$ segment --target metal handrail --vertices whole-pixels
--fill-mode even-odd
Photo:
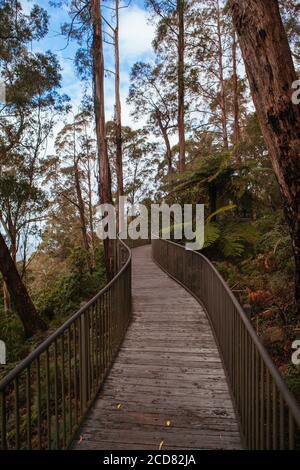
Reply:
[[[210,261],[200,253],[186,250],[183,246],[168,240],[154,239],[152,243],[152,250],[154,259],[161,267],[190,291],[204,306],[213,329],[220,351],[240,423],[241,433],[246,448],[253,449],[293,449],[299,447],[300,431],[300,407],[287,387],[241,306],[220,274]]]
[[[105,378],[126,331],[131,316],[131,251],[122,240],[114,240],[115,265],[118,272],[106,286],[33,351],[0,381],[0,449],[59,449],[68,447],[76,434],[79,425],[94,399]]]

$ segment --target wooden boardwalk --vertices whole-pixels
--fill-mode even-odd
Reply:
[[[241,442],[236,418],[219,354],[209,323],[203,310],[195,299],[185,290],[158,268],[151,258],[151,246],[133,249],[133,320],[128,330],[125,340],[108,377],[92,408],[84,421],[79,434],[81,438],[74,445],[74,449],[132,449],[241,449]]]

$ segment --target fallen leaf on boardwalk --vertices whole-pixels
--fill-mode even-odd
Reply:
[[[160,443],[159,448],[159,450],[161,450],[163,446],[164,442],[164,441],[163,439]]]
[[[165,424],[167,426],[165,427],[170,427],[171,425],[171,421],[167,420]]]
[[[81,444],[82,443],[84,439],[82,435],[81,434],[78,442],[78,444]]]
[[[123,408],[123,404],[119,403],[117,406],[117,410],[118,408],[119,410]]]

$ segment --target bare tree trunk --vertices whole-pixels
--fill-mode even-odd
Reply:
[[[116,23],[114,36],[115,58],[115,107],[116,105],[115,114],[116,138],[116,168],[118,188],[118,198],[124,194],[123,181],[123,173],[122,150],[122,136],[121,113],[120,86],[120,77],[119,54],[119,0],[115,0],[116,19]]]
[[[170,175],[173,173],[172,158],[172,151],[170,142],[167,130],[164,126],[162,122],[161,117],[159,111],[156,114],[156,118],[166,147],[166,156],[168,168],[168,175]]]
[[[15,222],[14,223],[11,219],[8,225],[9,225],[9,233],[10,249],[10,253],[13,260],[16,265],[17,255],[17,247],[18,243],[17,238],[17,232]]]
[[[294,253],[296,269],[295,282],[295,297],[298,314],[300,317],[300,106],[292,103],[292,84],[297,78],[287,37],[280,15],[278,0],[232,0],[229,4],[234,23],[239,39],[254,102],[273,168],[281,189],[287,221],[289,225]]]
[[[93,209],[92,192],[91,173],[89,156],[88,158],[88,172],[87,176],[88,182],[88,211],[89,215],[88,220],[89,218],[90,239],[91,259],[93,270],[95,267],[95,239],[94,241],[95,236],[94,232],[93,215]]]
[[[93,198],[92,183],[91,168],[91,164],[92,158],[89,150],[88,139],[87,129],[85,123],[84,130],[85,128],[86,149],[87,171],[88,195],[88,222],[90,233],[90,240],[89,244],[90,248],[91,264],[92,271],[95,267],[95,238],[93,218]]]
[[[185,171],[186,160],[185,157],[185,76],[184,78],[185,72],[184,56],[185,48],[185,42],[184,35],[185,31],[184,24],[184,4],[185,0],[177,0],[178,29],[178,123],[179,145],[179,172],[181,173]]]
[[[74,171],[75,181],[75,187],[77,199],[77,205],[79,213],[81,230],[82,236],[83,246],[88,256],[88,263],[89,271],[92,272],[92,266],[90,254],[90,246],[88,241],[87,228],[85,211],[84,202],[81,189],[80,180],[79,174],[78,163],[75,163]]]
[[[92,0],[91,7],[93,26],[93,68],[94,90],[94,103],[98,149],[99,177],[99,196],[101,203],[112,203],[111,184],[111,176],[107,149],[106,128],[105,117],[104,94],[104,68],[103,45],[100,0]],[[104,247],[104,252],[107,276],[110,280],[113,271],[110,254],[110,244],[108,239],[103,241]]]
[[[73,165],[74,171],[75,187],[77,202],[77,207],[79,212],[80,224],[83,246],[87,254],[88,258],[88,263],[89,271],[92,272],[92,267],[90,255],[90,247],[88,242],[87,229],[84,200],[82,194],[80,179],[79,168],[79,160],[76,154],[76,129],[75,122],[74,120],[73,129],[73,134],[74,132],[73,139],[74,139],[73,146]]]
[[[220,103],[222,118],[221,116],[222,126],[222,131],[224,148],[227,150],[229,147],[228,143],[227,120],[226,100],[225,93],[224,73],[223,58],[222,32],[221,29],[221,14],[220,9],[219,0],[217,0],[217,25],[218,47],[218,61],[219,71],[220,93]]]
[[[236,146],[240,139],[240,120],[239,122],[240,116],[239,102],[238,85],[237,61],[237,45],[236,34],[233,29],[232,36],[232,50],[233,72],[233,85],[232,83],[233,91],[233,111],[234,117],[233,140],[233,144]]]
[[[16,311],[22,322],[26,337],[30,337],[40,330],[46,330],[46,325],[42,319],[38,314],[25,286],[22,282],[19,274],[3,237],[0,232],[0,269],[4,280],[7,286]]]

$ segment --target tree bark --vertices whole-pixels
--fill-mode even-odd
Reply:
[[[93,35],[93,66],[94,88],[94,102],[96,122],[96,129],[98,148],[99,174],[99,196],[102,203],[112,203],[111,184],[111,178],[107,147],[104,98],[104,64],[103,49],[102,28],[100,4],[100,0],[92,0]]]
[[[122,150],[122,135],[121,112],[120,87],[120,76],[119,53],[119,0],[115,0],[116,19],[116,23],[114,36],[115,58],[115,107],[116,105],[115,114],[116,138],[116,167],[118,190],[118,198],[124,194],[123,181],[123,173]]]
[[[181,173],[185,171],[186,160],[185,157],[185,77],[184,79],[185,68],[184,59],[185,45],[184,32],[185,34],[184,21],[184,0],[177,0],[178,29],[178,124],[179,146],[179,172]]]
[[[222,131],[224,147],[227,151],[229,147],[228,142],[227,119],[226,99],[225,94],[224,70],[223,61],[223,47],[222,42],[221,19],[221,15],[219,1],[217,0],[217,25],[218,47],[218,61],[219,71],[220,93],[220,101],[221,113]]]
[[[99,177],[99,197],[102,204],[107,203],[112,204],[111,181],[111,176],[107,149],[106,128],[105,117],[104,94],[104,64],[103,49],[102,26],[100,0],[92,0],[91,8],[93,27],[93,68],[94,90],[94,103],[96,126],[96,130],[98,149]],[[110,244],[108,239],[103,241],[107,278],[111,279],[113,270],[110,253]]]
[[[277,0],[231,0],[229,7],[238,36],[255,106],[274,171],[280,186],[286,217],[290,230],[294,253],[296,270],[295,283],[295,297],[298,315],[300,316],[300,106],[292,103],[292,84],[297,78],[287,37],[282,21]]]
[[[73,163],[74,171],[75,187],[77,202],[77,207],[79,212],[80,224],[83,246],[87,254],[88,258],[88,265],[90,273],[92,272],[92,266],[90,254],[90,248],[88,240],[86,219],[85,212],[85,205],[84,200],[82,194],[80,179],[79,168],[79,160],[76,154],[76,131],[75,120],[73,124],[74,140],[74,146]]]
[[[22,282],[14,262],[11,256],[4,239],[0,232],[0,269],[4,280],[8,289],[16,311],[23,325],[26,337],[31,337],[40,330],[45,330],[47,329],[46,325],[42,319],[38,314],[25,286]]]
[[[170,142],[167,130],[165,126],[163,125],[159,110],[156,113],[156,117],[158,125],[165,143],[166,149],[166,156],[168,169],[168,173],[169,177],[173,172],[172,159],[172,151]]]
[[[88,256],[88,265],[90,273],[93,270],[92,265],[90,253],[90,248],[88,240],[87,229],[85,210],[82,194],[79,174],[78,163],[75,163],[74,174],[75,172],[75,187],[79,214],[81,230],[82,236],[83,246]]]
[[[90,159],[88,154],[88,170],[87,174],[88,186],[88,210],[89,218],[88,216],[89,221],[90,237],[90,243],[91,257],[92,269],[96,268],[95,267],[95,236],[94,231],[93,210],[92,189],[91,173],[90,164]]]
[[[240,120],[239,122],[240,117],[239,100],[238,87],[238,83],[237,60],[237,45],[236,34],[233,29],[232,36],[232,51],[233,73],[233,81],[232,85],[233,93],[233,116],[234,120],[233,133],[233,145],[237,145],[240,139]]]

